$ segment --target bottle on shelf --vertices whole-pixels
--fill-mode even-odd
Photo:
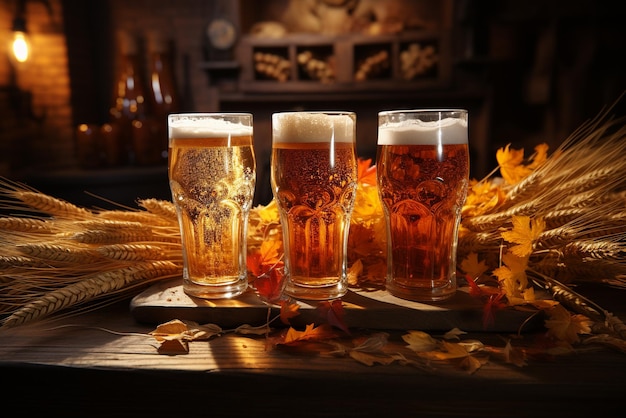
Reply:
[[[133,122],[133,140],[137,165],[153,165],[167,162],[167,115],[179,111],[179,101],[173,73],[171,52],[167,41],[159,31],[148,31],[146,35],[146,40],[148,60],[147,71],[148,76],[147,91],[150,113],[145,119],[138,119]]]
[[[113,102],[110,109],[111,123],[116,129],[121,155],[110,160],[134,164],[136,159],[133,143],[133,121],[146,119],[146,108],[145,89],[140,62],[139,48],[136,38],[126,31],[120,30],[117,35],[119,50],[118,70],[114,86]]]

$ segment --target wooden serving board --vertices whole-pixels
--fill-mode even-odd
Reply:
[[[371,291],[349,291],[342,299],[344,306],[346,326],[353,328],[400,330],[447,331],[456,327],[464,331],[518,332],[523,323],[523,332],[535,330],[543,324],[539,314],[526,323],[536,312],[532,310],[509,308],[496,312],[494,324],[488,328],[483,328],[483,303],[470,295],[462,288],[449,300],[436,304],[412,302],[395,297],[383,290]],[[271,317],[279,313],[279,307],[267,305],[251,290],[233,299],[208,300],[191,297],[184,293],[181,279],[156,284],[133,298],[130,304],[132,314],[136,320],[143,323],[160,324],[175,319],[196,321],[201,324],[214,323],[225,329],[247,324],[254,326],[262,325],[268,320],[268,307]],[[300,315],[292,319],[291,325],[298,326],[314,323],[318,324],[324,322],[316,308],[317,302],[300,302]]]

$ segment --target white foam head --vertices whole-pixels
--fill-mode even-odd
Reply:
[[[179,138],[218,138],[240,136],[253,136],[252,115],[246,114],[177,114],[168,116],[168,129],[170,137]],[[249,120],[249,124],[247,125],[240,122],[234,122],[234,119]]]
[[[355,127],[356,115],[351,112],[282,112],[272,114],[273,142],[298,142],[302,143],[325,142],[355,142]]]
[[[380,125],[378,131],[378,145],[418,145],[441,144],[464,144],[468,142],[468,124],[466,118],[454,118],[448,117],[437,120],[429,121],[423,121],[416,118],[403,120],[395,122],[386,122]]]

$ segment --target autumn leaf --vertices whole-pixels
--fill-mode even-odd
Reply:
[[[348,285],[352,286],[356,286],[358,284],[358,280],[359,276],[363,273],[363,263],[361,259],[357,259],[350,267],[347,272],[347,277]]]
[[[291,327],[287,331],[282,342],[278,344],[291,345],[301,342],[310,341],[322,341],[328,339],[334,338],[337,336],[329,324],[322,324],[316,327],[313,323],[306,326],[304,331],[299,331]]]
[[[478,262],[478,254],[472,251],[467,257],[462,260],[460,264],[460,268],[472,278],[470,279],[475,279],[483,275],[489,268],[486,264],[484,260]]]
[[[347,355],[359,362],[368,366],[372,366],[376,364],[380,364],[387,365],[393,363],[396,359],[395,355],[390,355],[384,352],[383,348],[387,345],[389,334],[383,332],[379,332],[364,338],[360,338],[354,341],[354,347],[338,342],[333,343],[335,350],[328,354],[344,356]]]
[[[528,287],[528,278],[526,272],[528,264],[528,257],[519,257],[510,253],[506,253],[502,256],[503,266],[493,270],[493,274],[497,277],[500,285],[500,289],[504,292],[510,305],[515,305],[526,303],[525,292]]]
[[[576,314],[572,314],[560,304],[547,311],[549,318],[545,320],[545,325],[547,329],[547,335],[556,339],[571,343],[575,343],[580,341],[579,334],[590,334],[592,321],[584,315]]]
[[[168,355],[189,354],[189,345],[187,341],[183,341],[175,339],[176,340],[166,340],[162,342],[159,346],[157,350],[158,354],[164,355]]]
[[[296,302],[289,300],[284,300],[286,301],[281,301],[280,306],[281,306],[280,313],[280,318],[281,322],[285,324],[289,324],[291,318],[298,316],[300,314],[299,310],[301,306]]]
[[[421,356],[432,360],[448,362],[455,365],[471,374],[480,368],[481,366],[487,362],[487,357],[482,358],[472,355],[468,350],[468,346],[461,343],[457,343],[441,341],[441,351],[430,351],[418,353]]]
[[[192,321],[184,321],[175,319],[166,323],[158,325],[156,329],[150,333],[160,344],[158,351],[159,354],[173,355],[178,354],[187,354],[189,350],[188,342],[196,340],[205,340],[222,333],[222,329],[218,325],[212,324],[201,325]]]
[[[443,337],[445,339],[459,339],[459,335],[467,334],[466,333],[466,332],[459,329],[459,328],[456,327],[451,330],[445,333]]]
[[[505,231],[501,233],[502,237],[507,241],[518,245],[511,247],[510,251],[518,257],[528,257],[533,251],[533,244],[545,229],[545,222],[541,219],[537,219],[531,220],[529,216],[512,216],[512,223],[513,227],[511,231]]]
[[[340,329],[347,334],[351,334],[349,330],[345,323],[345,312],[343,308],[343,302],[339,299],[329,301],[323,301],[318,304],[316,308],[317,311],[330,325]]]
[[[508,185],[515,185],[533,171],[522,164],[524,159],[524,149],[517,150],[511,149],[509,144],[504,148],[500,148],[496,153],[496,159],[498,163],[502,177]]]
[[[431,337],[429,334],[422,331],[411,330],[407,332],[409,333],[403,335],[402,338],[408,345],[408,348],[416,352],[425,352],[430,351],[436,349],[438,345],[438,341]]]
[[[223,332],[222,328],[214,324],[210,324],[200,325],[193,321],[186,321],[175,319],[166,323],[158,325],[156,329],[150,333],[157,341],[162,342],[168,340],[182,340],[186,341],[201,340],[205,340],[210,338]]]
[[[521,349],[513,347],[508,340],[503,352],[505,361],[507,363],[513,364],[519,367],[522,367],[527,365],[525,352]]]
[[[499,293],[490,295],[487,301],[483,307],[483,328],[486,330],[493,326],[495,322],[495,313],[500,310],[506,308],[507,304],[505,300],[503,301],[505,294],[501,292]]]
[[[543,143],[535,146],[535,153],[531,161],[528,165],[528,168],[535,169],[543,164],[547,160],[548,156],[548,151],[549,147],[547,143]]]
[[[253,287],[260,298],[264,301],[271,304],[277,303],[282,298],[285,281],[285,277],[282,271],[282,269],[274,268],[267,273],[255,279],[253,283]]]
[[[358,163],[358,172],[357,181],[359,184],[363,184],[372,186],[376,186],[377,182],[376,179],[376,166],[372,164],[372,159],[363,159],[359,158]]]
[[[246,264],[249,271],[254,275],[258,277],[268,272],[273,268],[277,268],[282,267],[283,264],[281,258],[283,257],[279,251],[282,249],[282,242],[277,240],[264,240],[259,249],[255,251],[251,251],[248,255]]]
[[[506,199],[506,194],[500,185],[489,181],[484,180],[479,182],[472,180],[469,187],[467,196],[462,209],[462,218],[476,216],[488,213],[502,204]]]

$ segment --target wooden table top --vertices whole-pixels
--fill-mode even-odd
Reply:
[[[270,346],[264,336],[229,334],[189,343],[189,354],[165,355],[158,353],[158,342],[149,334],[155,326],[136,322],[130,313],[128,299],[104,308],[52,322],[42,322],[3,331],[0,335],[0,403],[15,406],[26,412],[63,412],[63,416],[105,416],[181,415],[242,416],[276,414],[307,416],[516,416],[611,416],[623,408],[624,380],[626,376],[626,354],[604,347],[578,347],[573,353],[552,358],[534,359],[522,367],[491,359],[473,374],[445,362],[426,368],[397,363],[368,366],[350,358],[321,354],[315,350],[297,351]],[[610,290],[598,302],[623,319],[626,291]],[[476,338],[485,343],[502,345],[507,336],[500,333],[472,333],[463,339]],[[400,331],[390,330],[387,350],[407,350]]]

